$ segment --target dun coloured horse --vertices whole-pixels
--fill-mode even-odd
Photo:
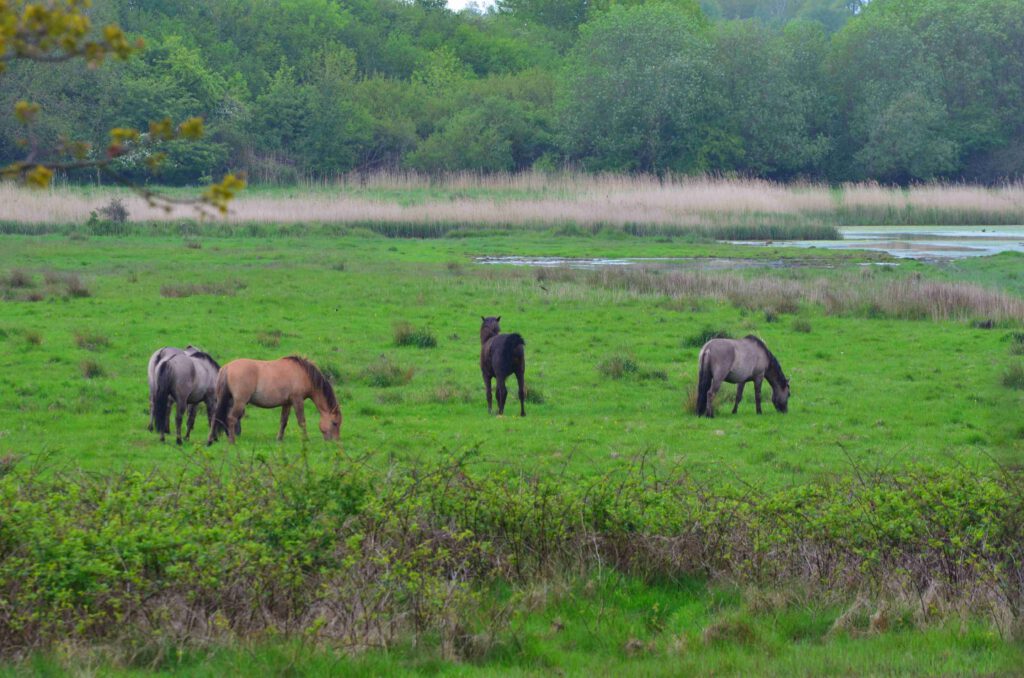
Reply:
[[[195,421],[198,403],[206,403],[207,414],[212,430],[213,414],[215,407],[215,387],[219,366],[211,356],[190,346],[184,351],[163,349],[168,353],[158,358],[154,366],[155,382],[152,398],[152,424],[160,434],[162,442],[170,431],[169,416],[171,399],[175,404],[176,410],[175,423],[177,444],[182,444],[181,426],[184,413],[188,408],[188,418],[185,440],[189,439]]]
[[[290,412],[293,408],[304,438],[308,437],[303,403],[307,398],[312,400],[320,415],[319,427],[325,440],[339,439],[342,420],[340,407],[330,383],[318,368],[306,359],[296,356],[289,356],[277,360],[267,361],[240,359],[227,363],[220,371],[216,385],[217,413],[207,444],[212,444],[219,429],[227,430],[229,441],[235,443],[236,428],[248,403],[263,408],[282,408],[278,440],[282,440]]]
[[[492,413],[492,391],[491,380],[497,378],[498,415],[503,415],[507,397],[506,378],[514,372],[518,383],[518,395],[520,403],[521,416],[525,416],[525,342],[519,333],[500,334],[500,317],[482,317],[482,324],[480,332],[481,346],[480,366],[486,389],[488,412]]]
[[[713,417],[713,401],[723,381],[738,384],[732,413],[736,414],[746,382],[754,381],[756,412],[761,415],[761,387],[763,379],[767,379],[772,388],[772,403],[780,413],[787,413],[790,393],[789,381],[785,376],[778,361],[764,343],[756,337],[749,335],[739,340],[718,338],[708,341],[700,350],[699,361],[697,416]]]

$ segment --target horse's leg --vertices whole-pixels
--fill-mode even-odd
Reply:
[[[492,415],[492,377],[485,375],[483,378],[485,383],[486,395],[488,409],[488,413]]]
[[[708,390],[707,399],[706,416],[710,418],[714,418],[714,410],[713,403],[726,375],[720,377],[716,375],[713,376],[711,385]]]
[[[503,416],[505,406],[507,397],[507,389],[506,382],[507,374],[505,377],[497,376],[497,389],[498,411],[498,416]]]
[[[521,409],[521,416],[525,417],[525,379],[524,370],[516,370],[516,377],[518,385],[518,393]]]
[[[301,429],[303,440],[308,440],[308,436],[304,411],[304,399],[292,400],[292,407],[294,408],[297,421]]]
[[[746,382],[740,382],[737,387],[734,405],[732,411],[733,415],[737,413],[738,407],[742,399],[742,395],[744,388]]]
[[[204,400],[207,414],[208,424],[212,433],[214,424],[214,411],[216,404],[215,396],[211,394]]]
[[[184,438],[187,442],[190,439],[190,435],[193,429],[198,409],[198,403],[188,405],[188,415],[186,433]]]
[[[244,414],[245,404],[236,398],[227,416],[226,426],[229,442],[234,444],[236,440],[236,432],[239,421]]]
[[[182,423],[187,407],[187,398],[180,399],[176,398],[175,417],[176,444],[181,445],[183,442],[181,433]]]
[[[281,409],[281,415],[279,432],[277,438],[278,441],[282,441],[290,413],[291,405],[290,403],[285,403]]]
[[[762,378],[758,377],[755,377],[754,382],[755,395],[756,413],[760,415],[762,414],[761,401],[761,396]]]

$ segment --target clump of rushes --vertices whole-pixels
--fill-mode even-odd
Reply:
[[[416,328],[407,322],[403,321],[395,324],[394,329],[394,341],[396,346],[412,346],[422,348],[432,348],[437,346],[437,340],[433,333],[427,328]]]

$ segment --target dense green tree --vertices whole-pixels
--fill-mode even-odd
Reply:
[[[706,108],[707,74],[710,45],[706,26],[699,13],[664,4],[656,3],[627,8],[615,6],[581,28],[580,40],[567,57],[558,117],[565,151],[570,160],[582,162],[585,167],[597,170],[632,170],[649,172],[682,171],[694,168],[701,141],[700,124]]]

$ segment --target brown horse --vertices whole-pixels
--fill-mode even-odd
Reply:
[[[785,376],[777,359],[760,339],[752,335],[739,340],[719,338],[708,341],[702,348],[699,355],[698,396],[697,415],[713,417],[713,401],[723,381],[738,384],[732,413],[736,414],[746,381],[754,381],[756,412],[761,415],[761,387],[763,379],[767,379],[772,388],[772,403],[780,413],[787,413],[790,393],[790,382]]]
[[[525,341],[518,333],[500,334],[499,317],[482,317],[482,324],[480,332],[481,346],[480,366],[486,389],[488,412],[492,413],[492,391],[491,380],[497,378],[498,415],[503,415],[507,397],[506,378],[514,372],[518,383],[518,393],[521,411],[521,416],[525,416]]]
[[[320,415],[319,427],[325,440],[339,439],[342,419],[339,403],[330,384],[319,369],[306,359],[296,356],[289,356],[277,360],[267,361],[240,359],[227,363],[219,372],[216,391],[217,411],[208,444],[216,440],[217,429],[224,429],[234,444],[236,427],[248,403],[263,408],[282,408],[278,440],[282,441],[290,410],[294,408],[297,421],[302,430],[303,438],[308,438],[303,404],[307,398],[312,400]]]

